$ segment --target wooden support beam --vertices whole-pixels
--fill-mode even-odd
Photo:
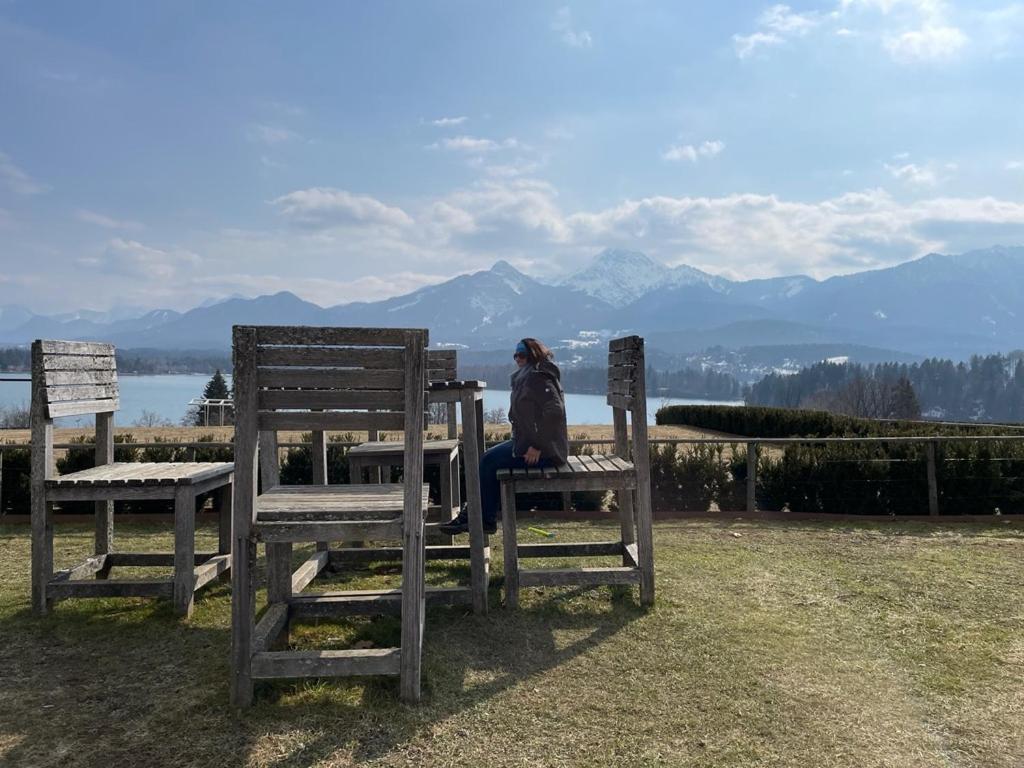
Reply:
[[[519,581],[521,586],[567,586],[571,585],[584,586],[612,585],[623,584],[640,584],[643,573],[638,569],[627,567],[610,567],[608,568],[585,568],[576,570],[568,569],[533,570],[519,570]]]
[[[401,615],[401,590],[367,590],[323,593],[312,595],[298,595],[293,598],[291,604],[291,615],[295,618],[322,618],[355,615]],[[472,604],[471,589],[466,587],[446,587],[442,588],[427,588],[426,593],[426,607],[447,607]]]
[[[619,542],[584,542],[582,543],[542,543],[518,544],[518,558],[584,557],[603,556],[623,556],[623,545]]]
[[[311,651],[259,652],[253,655],[251,661],[251,674],[253,679],[273,679],[389,675],[399,675],[403,652],[398,648],[375,649]]]
[[[84,579],[94,575],[99,572],[109,570],[108,555],[102,554],[87,558],[81,563],[70,568],[59,571],[55,573],[51,582],[66,581]]]
[[[287,603],[273,603],[267,609],[255,626],[252,637],[252,649],[254,653],[266,651],[276,643],[280,635],[287,629],[289,618],[289,607]]]
[[[46,587],[47,599],[57,600],[75,597],[137,597],[172,598],[174,591],[174,583],[172,579],[109,579],[111,580],[51,581]]]
[[[325,550],[317,550],[291,575],[291,594],[296,595],[302,592],[327,565],[331,558],[332,552]]]
[[[203,563],[194,568],[194,591],[198,591],[215,579],[228,572],[231,566],[231,554],[215,555]]]

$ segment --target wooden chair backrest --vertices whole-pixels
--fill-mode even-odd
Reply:
[[[50,420],[61,417],[115,412],[119,406],[119,392],[116,368],[114,346],[106,343],[70,341],[36,340],[31,346],[33,412]]]
[[[613,419],[616,455],[629,459],[629,454],[647,456],[648,442],[644,342],[643,338],[637,335],[610,340],[608,355],[608,379],[607,402],[613,409]],[[632,437],[632,450],[630,450],[626,427],[626,415],[629,411]]]
[[[457,350],[428,350],[427,355],[427,378],[429,382],[442,381],[451,381],[457,379]]]
[[[315,445],[315,482],[326,483],[323,451],[324,432],[381,428],[405,431],[405,450],[422,453],[425,403],[427,330],[419,329],[345,328],[292,326],[235,326],[233,330],[234,373],[236,424],[236,456],[247,457],[258,440],[264,453],[264,487],[277,484],[276,433],[281,430],[312,431]],[[252,439],[252,445],[238,444]]]

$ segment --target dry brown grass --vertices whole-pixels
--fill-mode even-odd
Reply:
[[[478,617],[459,610],[433,611],[427,620],[424,702],[416,708],[399,705],[394,682],[353,680],[264,686],[253,709],[235,713],[226,707],[230,595],[224,584],[201,596],[192,621],[177,620],[166,604],[137,600],[67,601],[43,621],[28,613],[28,539],[26,527],[1,527],[0,596],[0,764],[23,766],[523,766],[963,766],[1014,768],[1024,764],[1024,557],[1024,534],[1011,526],[771,523],[728,520],[682,522],[656,525],[658,603],[650,613],[640,609],[632,596],[609,590],[525,590],[522,611],[504,611],[495,592],[490,616]],[[313,624],[295,633],[295,643],[321,646],[361,640],[388,642],[396,630],[393,620]],[[118,545],[146,550],[168,545],[169,535],[151,527],[125,526]],[[60,530],[57,559],[66,564],[89,550],[88,528],[79,526]],[[561,540],[609,537],[606,525],[551,524]],[[333,579],[357,587],[394,580],[394,567]],[[433,564],[430,581],[444,584],[464,574],[461,565]],[[213,531],[202,530],[203,545],[212,545]]]

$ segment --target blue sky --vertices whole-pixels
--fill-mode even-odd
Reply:
[[[47,2],[0,0],[0,302],[48,311],[126,304],[186,309],[210,297],[289,290],[323,305],[389,297],[506,259],[528,273],[547,278],[577,270],[604,246],[638,249],[667,264],[685,263],[736,279],[802,273],[820,277],[892,264],[932,251],[955,252],[1024,240],[1024,1],[836,0],[812,3],[548,2],[375,2],[369,3]]]

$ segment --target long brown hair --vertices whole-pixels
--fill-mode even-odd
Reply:
[[[554,358],[554,354],[543,342],[531,337],[521,339],[521,342],[527,347],[528,353],[528,358],[527,363],[534,364],[543,360],[550,360]]]

